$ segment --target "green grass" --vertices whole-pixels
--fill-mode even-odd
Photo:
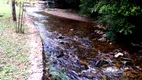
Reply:
[[[11,17],[11,5],[10,4],[6,4],[6,0],[1,0],[0,3],[0,14],[4,17],[0,17],[0,20],[6,19]]]
[[[6,4],[6,0],[2,0],[1,2],[0,0],[0,15],[2,15],[2,17],[0,17],[0,80],[26,80],[28,75],[29,75],[28,73],[29,63],[30,65],[28,57],[29,53],[29,48],[26,40],[27,38],[28,37],[24,34],[19,34],[15,33],[12,26],[13,26],[13,24],[11,18],[11,6],[10,4]]]

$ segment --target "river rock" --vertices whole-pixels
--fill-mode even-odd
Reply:
[[[87,61],[80,61],[80,64],[83,65],[88,69],[88,65],[89,65]]]
[[[64,39],[64,37],[62,36],[57,37],[60,39]]]
[[[102,37],[103,38],[99,38],[98,41],[100,41],[105,42],[106,40],[106,38]]]
[[[124,55],[125,54],[118,52],[120,53],[115,54],[114,57],[117,58]]]

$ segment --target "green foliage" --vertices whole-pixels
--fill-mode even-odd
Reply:
[[[80,13],[84,15],[85,16],[90,16],[92,13],[92,9],[96,3],[96,0],[95,1],[93,0],[80,0],[80,4],[81,2],[80,6],[81,10],[80,8]]]
[[[63,74],[62,70],[56,69],[56,67],[52,65],[51,64],[49,71],[52,76],[52,80],[69,80],[68,76],[64,73]]]
[[[142,11],[142,9],[138,6],[135,4],[134,0],[105,0],[81,0],[81,4],[80,6],[81,10],[80,12],[87,15],[88,16],[89,16],[95,13],[98,13],[97,17],[97,21],[107,27],[108,31],[107,33],[107,37],[112,40],[114,40],[117,36],[118,33],[124,35],[128,35],[133,33],[132,29],[136,26],[134,25],[130,22],[129,21],[129,17],[131,17],[140,16]]]
[[[51,11],[51,8],[47,8],[48,11]]]

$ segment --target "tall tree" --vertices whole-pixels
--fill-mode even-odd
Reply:
[[[15,0],[12,0],[12,13],[13,21],[14,21],[18,20],[16,18],[16,13],[15,4]]]

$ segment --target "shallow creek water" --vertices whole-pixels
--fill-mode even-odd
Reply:
[[[113,43],[113,44],[109,42],[103,42],[99,40],[104,34],[104,29],[102,28],[98,25],[91,23],[82,22],[68,19],[61,18],[49,15],[43,12],[32,12],[28,14],[32,17],[34,21],[34,25],[36,26],[40,33],[44,46],[44,50],[46,54],[47,61],[50,62],[50,69],[49,71],[52,76],[58,80],[142,80],[142,63],[141,65],[142,56],[134,56],[136,55],[131,56],[128,52],[123,50],[119,45]],[[123,56],[115,57],[115,56],[120,53],[124,55]]]

